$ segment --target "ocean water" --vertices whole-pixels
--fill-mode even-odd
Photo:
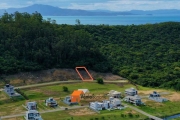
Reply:
[[[51,18],[51,20],[56,20],[56,23],[59,24],[68,24],[72,25],[76,24],[76,19],[79,19],[81,24],[88,25],[86,24],[93,25],[98,25],[102,24],[109,25],[130,25],[135,24],[133,25],[147,24],[151,24],[165,22],[173,21],[174,22],[180,22],[180,15],[121,15],[117,16],[43,16],[43,19],[48,20],[46,19]]]

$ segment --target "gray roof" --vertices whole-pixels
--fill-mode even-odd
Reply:
[[[127,96],[124,98],[136,99],[142,99],[137,95],[133,96]]]
[[[138,91],[137,90],[133,88],[128,88],[130,89],[126,89],[125,91],[132,92]]]

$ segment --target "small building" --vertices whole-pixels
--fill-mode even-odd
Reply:
[[[138,94],[137,90],[133,88],[130,88],[125,90],[125,94],[129,96],[133,96]]]
[[[45,102],[46,106],[55,107],[57,107],[58,106],[57,101],[52,98],[54,97],[51,97],[45,100]]]
[[[28,110],[30,111],[26,111],[26,115],[24,116],[25,120],[43,120],[41,116],[37,110]]]
[[[37,110],[37,103],[35,102],[28,102],[26,105],[27,109],[30,110]]]
[[[169,101],[165,98],[162,98],[159,93],[155,92],[157,91],[152,91],[154,92],[150,94],[149,97],[150,100],[153,100],[157,102],[162,102]]]
[[[109,100],[104,100],[101,102],[96,102],[98,101],[94,102],[90,102],[89,106],[91,109],[99,111],[100,110],[111,109],[115,109],[120,107],[121,105],[121,101],[120,100],[116,98],[110,97]]]
[[[87,89],[78,89],[78,91],[83,91],[84,94],[89,93],[89,90]]]
[[[121,92],[115,91],[116,90],[111,90],[108,94],[108,96],[115,98],[120,98],[121,96]]]
[[[112,107],[117,107],[121,105],[121,101],[117,98],[110,97],[109,99],[110,103],[111,105],[112,103]]]
[[[73,103],[71,101],[71,96],[66,96],[63,101],[65,103],[69,105],[72,105]],[[75,103],[74,104],[79,104],[77,102]]]
[[[11,84],[6,84],[4,87],[4,91],[11,97],[20,96],[20,93],[19,95],[16,91],[15,93],[14,86],[10,85]]]
[[[71,95],[71,100],[72,104],[74,102],[80,102],[81,96],[85,93],[83,91],[79,90],[75,90]]]
[[[126,96],[124,99],[124,101],[137,105],[141,105],[144,104],[141,100],[141,98],[137,95],[133,96]]]
[[[80,102],[81,98],[84,94],[85,93],[81,90],[77,90],[73,91],[74,92],[70,95],[72,96],[66,96],[63,101],[65,103],[69,105],[79,104],[78,103]]]

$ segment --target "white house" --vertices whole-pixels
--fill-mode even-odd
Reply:
[[[140,105],[144,103],[142,102],[140,97],[137,95],[133,96],[126,96],[124,99],[124,101],[135,104],[136,105]]]
[[[37,103],[35,102],[28,102],[26,105],[27,109],[30,110],[37,110]]]
[[[59,106],[58,105],[56,101],[56,100],[53,99],[53,97],[51,97],[45,100],[45,102],[46,106],[55,107]]]
[[[114,90],[111,90],[108,94],[108,96],[116,98],[120,98],[121,94],[122,93]]]
[[[138,94],[137,90],[133,88],[130,88],[125,90],[125,94],[129,96],[133,96]]]
[[[83,91],[84,94],[89,93],[89,90],[87,89],[78,89],[78,91],[81,90],[79,91]]]
[[[4,91],[11,97],[16,96],[20,96],[20,93],[19,95],[16,91],[15,93],[14,86],[10,85],[11,84],[6,84],[4,87]]]
[[[24,115],[25,119],[26,120],[43,120],[41,116],[37,110],[29,110],[28,112],[27,110],[25,117]]]
[[[91,109],[98,110],[98,111],[101,110],[110,109],[119,108],[117,107],[121,106],[121,101],[120,100],[116,98],[110,97],[109,100],[104,100],[101,102],[96,102],[98,101],[94,102],[90,102],[89,106]]]
[[[149,97],[150,100],[153,100],[157,102],[164,102],[169,100],[166,99],[161,97],[160,94],[155,91],[152,91],[154,92],[150,94]]]
[[[111,105],[112,103],[112,107],[117,107],[121,105],[121,101],[120,100],[116,98],[110,97],[109,99]]]
[[[90,107],[92,109],[96,110],[100,111],[98,110],[103,110],[104,106],[103,103],[97,102],[98,101],[94,102],[90,102],[89,108]]]

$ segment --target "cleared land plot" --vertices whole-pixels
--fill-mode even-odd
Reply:
[[[162,117],[162,118],[166,116],[169,116],[175,114],[180,113],[180,92],[176,92],[171,90],[155,89],[151,88],[139,87],[140,88],[139,93],[142,96],[147,96],[147,97],[143,97],[142,101],[147,105],[145,106],[137,107],[140,109],[148,113],[158,117]],[[151,100],[150,100],[147,98],[150,93],[154,92],[152,91],[156,91],[160,93],[161,97],[168,99],[169,101],[161,103]]]

